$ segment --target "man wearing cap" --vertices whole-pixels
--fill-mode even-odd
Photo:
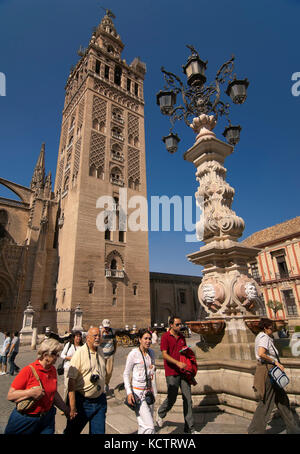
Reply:
[[[105,392],[108,393],[109,391],[109,383],[112,375],[113,369],[114,359],[114,355],[116,351],[116,346],[117,344],[114,332],[110,326],[111,324],[109,319],[104,319],[102,322],[102,326],[101,334],[102,340],[101,347],[104,355],[105,361],[106,372],[105,383],[106,387],[105,388]]]

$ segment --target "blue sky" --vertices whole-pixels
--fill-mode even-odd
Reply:
[[[123,56],[129,64],[137,55],[147,64],[147,72],[144,87],[148,199],[154,195],[183,196],[193,195],[197,188],[194,165],[183,160],[182,154],[194,144],[194,132],[183,123],[174,126],[181,139],[178,153],[169,155],[161,139],[169,130],[169,120],[160,114],[155,95],[164,85],[160,66],[181,76],[181,65],[185,64],[189,54],[186,44],[194,44],[203,60],[208,60],[207,78],[210,83],[220,66],[234,54],[236,58],[235,71],[240,78],[249,78],[248,99],[243,106],[232,106],[231,121],[242,126],[241,139],[234,152],[225,162],[228,183],[236,189],[233,208],[246,222],[244,238],[256,231],[284,221],[299,215],[299,144],[300,134],[299,121],[300,97],[291,96],[292,74],[300,71],[299,30],[300,0],[253,0],[249,2],[237,0],[192,0],[188,2],[173,0],[152,1],[148,0],[108,0],[104,3],[94,0],[0,0],[0,71],[6,75],[7,95],[0,98],[0,147],[1,155],[0,176],[26,186],[30,184],[32,174],[42,142],[46,142],[46,167],[55,175],[65,83],[71,66],[78,61],[77,51],[80,45],[87,46],[94,26],[99,23],[104,13],[101,6],[111,9],[116,14],[115,25],[125,45]],[[185,243],[185,232],[149,232],[150,270],[182,274],[200,275],[200,268],[187,262],[186,255],[199,249],[201,243]],[[220,122],[215,131],[220,139],[224,123]],[[0,195],[9,198],[12,194],[0,186]]]

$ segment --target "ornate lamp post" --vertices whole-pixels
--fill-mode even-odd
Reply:
[[[195,144],[184,153],[184,159],[194,163],[197,169],[196,176],[199,186],[195,195],[198,203],[202,208],[201,220],[197,224],[197,232],[201,231],[204,244],[197,252],[188,255],[188,260],[203,267],[203,279],[198,291],[199,300],[206,313],[203,331],[198,322],[190,322],[191,328],[207,334],[212,328],[214,333],[219,330],[216,325],[226,326],[222,354],[232,359],[250,359],[253,355],[249,347],[250,338],[247,329],[247,320],[253,318],[260,302],[259,296],[260,291],[256,282],[248,273],[248,263],[255,258],[259,249],[246,247],[236,241],[242,234],[245,226],[244,221],[231,208],[235,190],[225,181],[226,171],[223,165],[226,157],[232,153],[235,145],[239,142],[241,126],[231,124],[229,117],[230,104],[221,99],[223,85],[227,83],[225,93],[235,105],[244,103],[247,97],[248,79],[240,80],[233,75],[234,63],[234,56],[220,67],[213,82],[207,85],[205,73],[207,62],[202,61],[197,51],[191,46],[186,46],[193,52],[183,70],[187,77],[187,85],[176,75],[161,68],[166,84],[165,88],[157,94],[157,103],[160,107],[162,114],[169,116],[172,125],[168,136],[163,138],[168,152],[173,153],[178,149],[179,137],[173,131],[176,120],[182,120],[197,133]],[[223,133],[228,143],[219,140],[212,131],[221,117],[225,118],[228,123]],[[232,339],[238,335],[239,343],[232,347]],[[176,106],[176,100],[181,94],[182,104]],[[213,350],[219,355],[218,348]],[[228,348],[224,350],[226,342]]]

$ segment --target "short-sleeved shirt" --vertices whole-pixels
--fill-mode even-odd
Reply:
[[[8,354],[9,348],[7,350],[7,348],[10,344],[11,343],[11,339],[10,337],[6,337],[3,344],[2,349],[0,353],[1,356],[6,356]]]
[[[35,414],[49,411],[53,405],[54,396],[57,390],[57,376],[56,369],[53,365],[48,369],[44,369],[39,360],[38,360],[23,368],[16,377],[13,381],[11,385],[15,390],[22,390],[29,389],[35,386],[39,386],[39,382],[35,377],[30,367],[30,365],[34,367],[39,377],[45,392],[44,396],[36,402],[35,406],[30,409],[27,414]]]
[[[166,351],[170,356],[178,361],[180,360],[180,354],[179,352],[186,344],[185,338],[180,333],[177,338],[172,335],[170,331],[166,331],[168,332],[164,333],[161,339],[160,350],[162,351]],[[166,360],[164,360],[165,375],[168,376],[176,375],[180,375],[180,370],[175,364],[171,363]]]
[[[272,338],[265,333],[264,332],[260,332],[256,337],[255,342],[255,355],[257,360],[261,362],[262,362],[261,358],[259,356],[258,351],[259,347],[262,347],[266,349],[266,352],[267,356],[271,357],[274,361],[278,361],[277,360],[278,351],[274,345],[274,342]]]
[[[115,352],[115,335],[114,331],[110,328],[108,333],[104,332],[102,335],[103,342],[101,343],[101,347],[105,358],[107,358],[114,354]]]
[[[98,352],[94,352],[85,345],[77,349],[70,362],[70,366],[68,372],[68,377],[75,381],[75,391],[79,392],[84,396],[90,398],[97,398],[104,392],[105,378],[105,359],[101,348],[98,348]],[[95,384],[90,381],[91,374],[99,374],[99,379]],[[98,355],[98,361],[96,360]]]
[[[20,340],[19,337],[14,337],[11,343],[11,348],[14,344],[14,348],[13,351],[14,352],[18,353],[19,351]]]

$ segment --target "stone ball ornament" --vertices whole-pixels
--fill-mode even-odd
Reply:
[[[221,308],[223,303],[225,299],[225,291],[223,285],[216,280],[211,278],[206,281],[199,286],[198,292],[198,296],[200,301],[205,308],[214,313],[215,313]]]

